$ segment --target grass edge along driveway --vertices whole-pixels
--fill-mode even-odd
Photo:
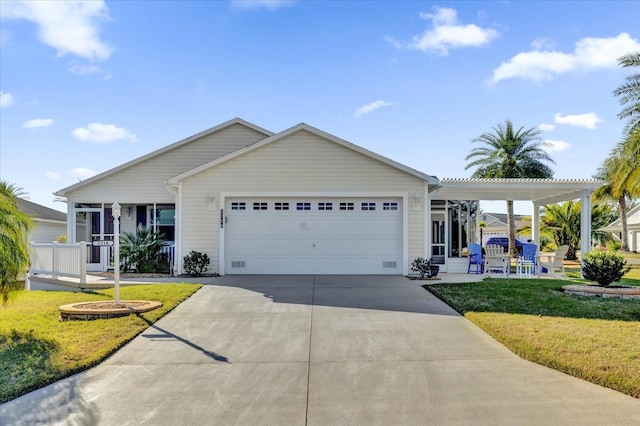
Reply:
[[[137,299],[161,301],[162,307],[145,313],[116,318],[87,321],[60,321],[59,306],[84,301],[113,300],[113,289],[84,293],[48,291],[20,291],[13,293],[9,303],[4,307],[0,306],[0,404],[96,365],[120,348],[201,288],[200,284],[152,284],[121,287],[121,299]]]
[[[423,286],[458,311],[483,330],[522,358],[635,397],[640,399],[640,301],[595,298],[565,295],[560,288],[569,282],[560,280],[486,279],[482,282],[469,284],[440,284]]]

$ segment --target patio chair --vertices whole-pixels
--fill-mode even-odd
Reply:
[[[538,263],[539,271],[539,275],[542,273],[547,274],[553,276],[565,276],[565,273],[563,261],[567,253],[568,249],[568,245],[562,245],[557,248],[556,254],[542,254],[538,257],[540,258]]]
[[[522,249],[522,253],[518,254],[516,258],[516,267],[517,275],[521,276],[528,275],[533,275],[537,274],[538,264],[538,260],[537,245],[533,244],[523,244]]]
[[[472,266],[476,267],[474,273],[478,274],[484,272],[484,258],[482,252],[482,248],[480,244],[474,243],[470,243],[468,249],[468,257],[469,261],[468,266],[468,274],[471,273]]]
[[[510,264],[509,257],[505,255],[504,251],[502,246],[498,245],[488,245],[485,249],[485,253],[484,257],[485,261],[484,268],[484,272],[486,275],[490,275],[493,273],[498,273],[502,274],[507,275],[509,274]]]

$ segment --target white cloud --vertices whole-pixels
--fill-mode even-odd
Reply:
[[[617,59],[628,52],[640,50],[640,42],[632,38],[626,33],[622,33],[615,37],[605,38],[597,38],[587,37],[578,41],[573,52],[568,53],[552,50],[537,50],[519,53],[508,61],[503,63],[493,71],[492,83],[511,78],[519,78],[537,81],[550,80],[556,75],[562,74],[574,71],[588,71],[605,68],[615,68],[619,65]],[[534,42],[534,46],[544,47],[544,43],[538,43]]]
[[[49,118],[45,119],[41,118],[37,118],[37,119],[28,120],[28,121],[22,124],[22,127],[32,129],[50,126],[52,123],[53,125],[54,120]]]
[[[69,71],[73,74],[78,76],[91,75],[104,74],[104,70],[98,66],[94,65],[84,65],[80,64],[73,60],[70,64]]]
[[[274,10],[291,5],[296,2],[292,0],[232,0],[232,5],[237,8],[251,10],[255,10],[263,8],[270,10]]]
[[[425,52],[433,52],[442,55],[448,55],[450,49],[465,47],[476,47],[484,45],[488,43],[500,35],[496,30],[489,28],[482,28],[474,24],[469,24],[465,25],[460,23],[457,18],[457,12],[455,9],[439,7],[434,7],[434,14],[420,13],[420,17],[426,20],[430,20],[432,24],[432,28],[412,37],[412,40],[408,42],[399,42],[391,38],[387,40],[397,47],[403,47],[418,50]]]
[[[597,129],[596,124],[603,121],[599,118],[595,112],[591,112],[589,113],[570,115],[564,115],[564,117],[562,113],[557,113],[553,116],[555,117],[554,121],[559,124],[566,124],[578,127],[584,127],[590,129]]]
[[[5,107],[12,105],[14,103],[14,99],[12,94],[3,92],[0,91],[0,107],[4,108]]]
[[[383,100],[379,100],[363,106],[357,109],[354,115],[355,117],[359,118],[377,109],[388,106],[390,106],[393,104]]]
[[[104,143],[109,143],[120,140],[125,140],[136,141],[136,136],[124,128],[120,128],[112,124],[95,123],[91,123],[83,128],[78,128],[72,131],[72,135],[76,138],[82,141],[87,141],[101,144]]]
[[[97,175],[97,172],[86,168],[73,168],[68,174],[69,176],[74,177],[80,180],[83,180],[91,177]]]
[[[563,151],[569,148],[570,144],[564,141],[547,139],[542,142],[542,149],[548,153]]]
[[[52,180],[56,180],[60,178],[60,175],[57,173],[49,171],[45,172],[45,177],[48,179]]]
[[[108,19],[108,8],[103,0],[94,1],[13,1],[3,2],[1,17],[5,19],[23,19],[35,23],[38,28],[37,36],[41,42],[56,49],[59,57],[69,54],[92,60],[106,60],[112,53],[112,48],[100,39],[98,21]]]
[[[539,50],[552,49],[555,47],[555,43],[552,39],[548,38],[537,38],[531,42],[531,47],[535,50]]]
[[[556,126],[552,124],[541,123],[538,127],[540,131],[549,131],[554,130]]]

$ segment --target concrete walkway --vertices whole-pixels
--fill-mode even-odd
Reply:
[[[451,425],[640,425],[640,400],[586,382],[520,359],[419,286],[418,282],[401,277],[269,276],[229,276],[217,278],[99,366],[0,406],[0,424],[164,425]]]

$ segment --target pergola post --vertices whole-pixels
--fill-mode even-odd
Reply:
[[[540,205],[533,201],[533,209],[531,229],[532,235],[532,243],[536,245],[539,250],[540,246]]]
[[[580,247],[581,253],[581,257],[583,258],[585,254],[589,252],[591,248],[591,208],[591,200],[590,196],[592,191],[584,189],[582,193],[581,202],[581,243]]]

